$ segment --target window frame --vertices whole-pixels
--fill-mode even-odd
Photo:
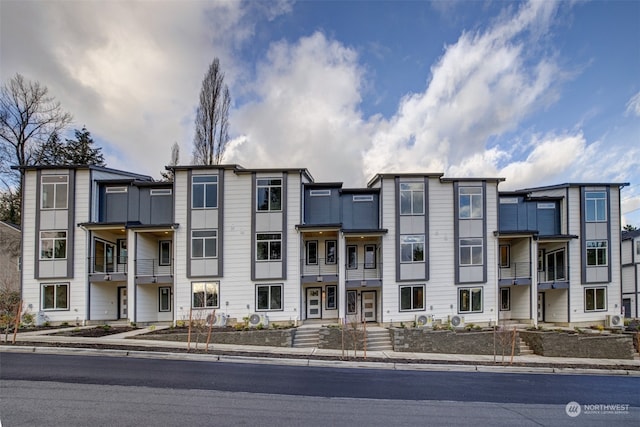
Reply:
[[[483,238],[459,238],[459,266],[484,266],[484,242]],[[467,248],[469,252],[468,257],[469,262],[463,262],[467,259],[462,255],[464,250],[466,253]],[[477,251],[474,251],[474,249],[478,249],[479,247],[480,253],[480,260],[481,261],[477,262]]]
[[[347,245],[346,248],[346,269],[349,270],[357,270],[358,268],[358,246],[356,245]],[[353,263],[351,257],[351,252],[352,252],[354,256],[353,259]]]
[[[256,212],[278,212],[282,211],[283,197],[282,199],[283,179],[281,178],[256,178]],[[279,202],[279,207],[272,207],[274,200],[272,199],[275,194]],[[266,205],[260,203],[261,197],[263,197],[266,201]],[[279,180],[279,184],[274,182]],[[279,192],[274,190],[279,189]],[[266,191],[266,197],[265,194],[265,189]]]
[[[39,261],[46,261],[67,260],[67,239],[68,235],[67,230],[41,230],[39,237]],[[44,252],[43,243],[45,241],[51,241],[51,257],[47,257],[43,256],[43,250]],[[63,241],[64,243],[63,250],[64,248],[64,256],[62,257],[56,256],[59,249],[55,247],[57,241]],[[63,233],[64,237],[59,237],[54,236],[48,237],[43,237],[44,234],[50,234],[52,233],[56,233],[58,234]]]
[[[172,240],[160,240],[158,243],[158,266],[172,266]],[[163,248],[164,244],[168,246],[168,250],[167,252],[168,258],[165,260],[163,257]],[[194,230],[197,231],[199,230]]]
[[[558,248],[558,249],[551,251],[545,253],[545,276],[548,282],[563,281],[567,281],[566,260],[566,253],[565,248]],[[558,276],[557,261],[557,255],[562,254],[562,263],[563,263],[561,271],[562,275],[561,277]],[[553,266],[555,274],[553,278],[550,278],[550,272],[551,272],[549,267],[551,264],[549,261],[550,257],[553,257]]]
[[[310,197],[324,197],[331,196],[331,190],[329,189],[317,189],[313,190],[310,190],[309,193]]]
[[[172,304],[171,299],[171,287],[169,286],[162,286],[158,288],[158,294],[159,298],[158,303],[158,311],[161,312],[172,312],[171,308]],[[169,304],[167,306],[163,305],[163,291],[167,291],[167,295],[166,296],[167,300],[165,301]]]
[[[426,304],[426,287],[424,284],[412,285],[399,285],[399,312],[407,312],[424,311]],[[406,296],[402,294],[404,289],[409,289],[409,304],[410,308],[403,308],[403,298]],[[416,291],[421,292],[421,296],[417,297],[422,300],[419,303],[422,305],[416,305]]]
[[[278,284],[256,284],[255,289],[255,307],[257,312],[284,311],[284,285],[280,283]],[[267,295],[267,308],[261,307],[260,294],[260,288],[268,288]],[[273,300],[274,296],[272,290],[278,288],[279,288],[279,307],[272,307]]]
[[[117,271],[117,261],[118,261],[116,244],[100,238],[95,237],[93,245],[93,273],[112,273]],[[98,266],[97,262],[98,258],[97,252],[99,244],[103,246],[102,265],[103,270],[98,270]],[[108,248],[111,248],[111,262],[109,262]]]
[[[255,258],[256,262],[267,262],[282,261],[282,232],[275,232],[273,233],[256,233],[256,249]],[[266,243],[266,258],[260,258],[261,254],[261,250],[260,247]],[[278,258],[272,257],[272,252],[277,248],[278,254]],[[277,238],[260,238],[260,236],[280,236]]]
[[[40,304],[42,311],[69,311],[70,309],[69,298],[70,300],[70,284],[67,282],[63,282],[61,283],[41,283],[40,290],[40,296],[41,300]],[[54,290],[53,295],[52,307],[45,307],[46,298],[45,293],[45,288],[51,288],[52,286]],[[66,306],[62,307],[58,306],[59,293],[58,289],[65,286],[65,300]]]
[[[195,282],[191,282],[191,308],[198,310],[203,309],[220,308],[220,281],[197,281]],[[202,301],[202,306],[196,305],[196,286],[201,286],[203,287],[202,291],[198,290],[198,292],[202,292],[203,296]],[[210,290],[209,288],[211,285],[214,289],[211,293],[211,297],[213,300],[213,304],[209,304],[209,297],[208,295]]]
[[[338,310],[338,294],[337,285],[327,285],[325,288],[326,295],[325,298],[325,310]],[[333,297],[333,302],[329,302],[331,297]],[[331,292],[334,295],[330,295]]]
[[[585,313],[590,312],[600,312],[607,311],[607,287],[589,287],[585,288],[583,296],[584,298],[584,309]],[[603,291],[602,307],[598,309],[598,291]],[[593,294],[592,298],[593,308],[589,309],[589,293],[592,292]]]
[[[462,287],[458,289],[458,313],[462,314],[471,313],[483,313],[483,287]],[[479,292],[480,298],[479,296],[480,305],[480,309],[474,309],[474,303],[473,294]],[[462,298],[463,293],[468,293],[468,299],[467,304],[469,305],[467,310],[464,310],[464,306]]]
[[[347,315],[352,315],[357,314],[357,291],[355,290],[347,290],[346,292],[345,307],[345,311]]]
[[[377,246],[374,244],[364,244],[364,269],[377,269]],[[372,254],[372,260],[368,259],[368,254]]]
[[[318,240],[307,240],[305,243],[305,265],[318,265]],[[312,248],[314,253],[314,260],[311,256]]]
[[[218,186],[219,180],[217,175],[192,175],[191,180],[191,209],[193,210],[218,209]],[[213,187],[215,191],[214,201],[210,201],[208,197],[209,191],[209,186]],[[195,205],[196,199],[196,194],[202,192],[202,206],[198,205],[198,206]],[[210,181],[206,181],[206,179],[210,179]],[[202,190],[198,189],[202,186]],[[208,204],[211,202],[211,205]]]
[[[604,267],[609,265],[608,260],[608,240],[588,240],[585,242],[586,256],[586,267]],[[604,258],[604,263],[601,263],[601,259],[602,255]]]
[[[325,243],[325,264],[332,265],[336,264],[337,262],[337,240],[326,240]],[[330,252],[330,247],[332,247],[333,251],[333,253]]]
[[[484,199],[483,188],[479,186],[460,186],[458,189],[458,215],[459,219],[483,219],[483,207]],[[476,206],[476,204],[479,198],[479,206]]]
[[[374,200],[373,195],[352,195],[352,200],[354,203],[367,202],[371,202]]]
[[[510,245],[499,245],[499,252],[500,260],[499,267],[502,268],[510,268]]]
[[[585,222],[606,222],[608,217],[607,208],[607,193],[603,189],[598,191],[585,191]],[[596,197],[596,195],[600,195],[603,197]]]
[[[508,287],[501,287],[499,293],[500,291],[500,311],[509,311],[511,310],[510,305],[511,307],[510,300],[510,290],[512,290]],[[505,302],[505,295],[506,297],[506,305]]]
[[[216,259],[218,256],[218,251],[217,242],[218,240],[217,229],[197,229],[195,230],[191,230],[191,254],[190,252],[191,259]],[[207,248],[206,242],[209,240],[213,240],[214,244],[213,245],[214,255],[207,255],[206,247]],[[193,244],[197,241],[202,241],[202,255],[195,255],[196,251]],[[195,233],[213,233],[213,236],[194,236]]]
[[[425,187],[424,182],[401,182],[399,185],[399,206],[398,208],[401,216],[410,216],[425,215]],[[409,205],[409,209],[406,209],[406,205],[402,201],[408,201]],[[420,196],[421,200],[415,200],[418,195]]]
[[[423,263],[425,262],[425,245],[426,239],[424,234],[409,234],[407,235],[400,235],[400,263],[404,264]],[[410,247],[411,260],[406,260],[404,256],[406,254],[402,247],[406,247]],[[416,252],[417,247],[421,247],[423,249],[421,250],[422,258],[417,260],[416,254],[421,252]],[[417,241],[409,241],[409,240],[417,239]]]
[[[40,210],[63,210],[68,209],[69,197],[69,191],[68,189],[69,175],[42,175],[40,185],[41,192],[40,199]],[[53,190],[52,200],[53,200],[52,206],[49,206],[45,201],[45,193],[48,194],[48,191],[44,190],[46,186],[51,186]],[[58,206],[58,195],[61,190],[57,187],[61,187],[64,186],[64,192],[59,194],[64,194],[65,198],[64,202],[64,206]],[[64,182],[60,181],[44,182],[49,178],[57,179],[64,178]]]

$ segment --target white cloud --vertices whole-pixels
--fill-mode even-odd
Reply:
[[[639,92],[634,95],[630,99],[627,104],[626,113],[632,115],[640,117],[640,92]]]

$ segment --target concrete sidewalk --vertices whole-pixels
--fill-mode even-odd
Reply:
[[[191,353],[186,353],[188,346],[187,342],[141,339],[134,339],[135,336],[163,329],[168,326],[153,326],[123,333],[94,338],[61,336],[54,333],[78,329],[77,327],[17,333],[17,342],[30,345],[0,345],[0,352],[21,352],[89,354],[155,358],[254,363],[265,363],[307,366],[360,367],[380,369],[515,372],[578,374],[621,375],[640,376],[640,360],[545,357],[536,355],[513,356],[513,365],[509,365],[510,357],[505,357],[503,365],[501,356],[427,353],[412,353],[389,351],[375,351],[359,352],[325,349],[236,345],[211,343],[208,353],[204,353],[205,343],[191,343]],[[101,345],[99,349],[82,346]]]

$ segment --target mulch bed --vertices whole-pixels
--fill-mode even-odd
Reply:
[[[138,328],[128,326],[116,327],[108,327],[98,326],[94,328],[81,329],[66,331],[59,332],[51,335],[63,336],[78,337],[83,337],[96,338],[122,333],[127,332],[138,329]]]

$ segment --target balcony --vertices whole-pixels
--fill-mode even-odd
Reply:
[[[345,276],[348,287],[363,286],[380,286],[382,282],[382,263],[358,263],[345,265]]]
[[[160,263],[160,259],[137,259],[135,262],[136,283],[140,284],[145,283],[163,283],[172,282],[173,278],[173,258],[168,262]]]
[[[531,272],[531,266],[529,262],[517,262],[512,264],[508,267],[499,267],[499,285],[530,285],[532,277]]]
[[[106,257],[103,256],[99,257],[91,257],[88,259],[89,267],[90,282],[106,281],[104,282],[113,281],[125,281],[127,272],[128,264],[127,257]]]
[[[302,259],[301,262],[302,281],[305,283],[320,282],[337,282],[338,278],[338,266],[337,259],[333,259],[328,262],[326,258],[318,258],[313,260]]]

